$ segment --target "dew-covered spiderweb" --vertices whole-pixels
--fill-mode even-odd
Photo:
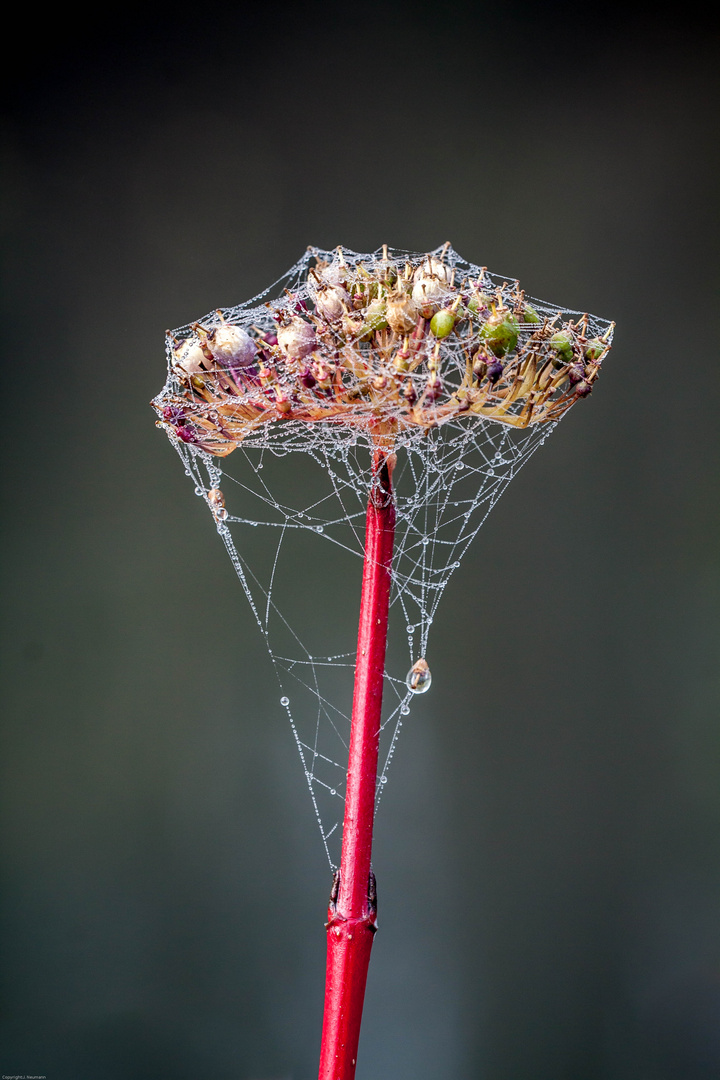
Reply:
[[[397,457],[393,475],[397,518],[376,802],[380,801],[402,730],[417,696],[443,680],[432,664],[431,631],[441,597],[476,534],[503,491],[575,401],[589,393],[613,334],[608,322],[524,297],[517,283],[465,262],[447,245],[428,256],[382,249],[371,254],[311,249],[279,282],[243,305],[213,313],[168,335],[168,381],[154,404],[198,496],[204,500],[249,603],[278,681],[277,708],[290,724],[329,864],[339,864],[366,512],[373,456],[379,444]],[[387,306],[403,291],[420,331],[387,324]],[[514,319],[509,342],[494,343],[490,330],[508,310]],[[235,326],[246,332],[234,341],[235,359],[221,355],[222,333]],[[299,319],[313,330],[312,348],[292,346]],[[453,329],[445,335],[441,324],[432,316],[452,310]],[[200,344],[206,358],[186,358]],[[491,364],[503,369],[493,381]],[[379,318],[367,316],[372,303]]]

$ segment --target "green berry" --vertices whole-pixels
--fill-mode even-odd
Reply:
[[[550,338],[548,343],[550,347],[557,354],[553,360],[553,364],[558,367],[563,365],[572,361],[573,355],[572,339],[566,331],[558,331]]]
[[[600,338],[594,338],[589,341],[585,347],[584,354],[585,357],[588,361],[595,362],[601,359],[607,347],[605,343]]]
[[[473,294],[467,304],[468,311],[475,314],[484,309],[488,308],[491,301],[490,298],[483,292],[479,293]]]
[[[455,316],[453,312],[448,309],[442,309],[433,316],[430,322],[430,329],[436,338],[445,338],[451,333],[455,325]]]
[[[513,350],[517,346],[519,331],[518,323],[514,314],[506,309],[499,309],[489,317],[480,332],[480,336],[486,343],[495,356],[500,357]]]
[[[523,315],[524,321],[527,323],[531,323],[535,324],[540,322],[540,317],[537,311],[530,305],[526,304],[524,308]]]
[[[387,319],[387,310],[386,301],[377,299],[370,302],[365,313],[365,324],[367,332],[370,333],[387,328],[388,324]]]

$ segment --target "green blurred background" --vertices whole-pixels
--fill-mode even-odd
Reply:
[[[163,331],[262,290],[313,244],[371,250],[383,243],[423,251],[450,239],[464,257],[517,278],[531,295],[617,320],[616,344],[598,385],[508,489],[444,596],[432,639],[433,688],[406,726],[378,823],[375,855],[381,906],[358,1067],[358,1080],[690,1080],[720,1076],[720,747],[718,477],[718,50],[705,9],[680,10],[671,21],[628,8],[475,4],[447,7],[394,1],[383,6],[107,8],[82,18],[59,8],[39,36],[29,14],[22,41],[8,41],[3,119],[3,661],[0,1071],[64,1080],[278,1080],[315,1074],[321,1021],[328,868],[271,668],[229,560],[147,403],[164,381]]]

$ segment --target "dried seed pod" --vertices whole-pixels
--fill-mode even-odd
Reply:
[[[437,338],[441,339],[447,337],[454,329],[456,318],[455,314],[450,310],[446,308],[435,313],[430,322],[430,330]]]
[[[592,391],[592,384],[587,381],[579,382],[575,388],[575,392],[578,396],[583,398],[588,396]]]
[[[319,260],[314,272],[314,275],[323,283],[330,286],[338,286],[343,285],[347,276],[347,267],[338,261],[334,261],[330,263],[326,263]]]
[[[208,346],[214,359],[223,366],[245,367],[251,365],[254,361],[257,349],[256,343],[242,327],[224,324],[215,329],[213,333],[208,336]]]
[[[413,300],[423,311],[424,317],[430,317],[439,307],[445,303],[451,291],[449,284],[448,268],[438,259],[430,258],[418,267],[414,274],[412,296]]]
[[[490,316],[480,330],[480,336],[496,357],[501,357],[514,350],[517,345],[519,333],[519,328],[517,320],[513,312],[506,308],[500,307]]]
[[[204,351],[198,342],[192,339],[185,339],[177,344],[173,350],[176,365],[184,374],[193,375],[206,370],[209,365]]]
[[[293,317],[288,324],[280,328],[277,333],[278,343],[282,351],[290,359],[299,359],[305,357],[315,348],[316,340],[314,328],[300,317]]]
[[[391,294],[387,301],[386,310],[386,316],[388,325],[395,333],[404,334],[414,329],[420,316],[418,308],[412,299],[402,290],[397,290]]]
[[[443,261],[434,257],[428,256],[416,269],[413,275],[414,283],[426,279],[433,278],[446,284],[449,282],[449,272],[447,267]]]
[[[350,305],[350,298],[345,289],[340,286],[320,286],[315,298],[315,305],[317,313],[328,322],[336,322],[341,319],[346,307]]]

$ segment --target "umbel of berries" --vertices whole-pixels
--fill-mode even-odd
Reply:
[[[379,425],[390,435],[415,432],[421,437],[456,419],[468,424],[492,421],[518,429],[556,421],[577,401],[590,395],[611,344],[612,327],[527,297],[517,282],[493,276],[484,268],[465,263],[447,244],[434,252],[416,255],[392,252],[386,247],[366,257],[339,249],[308,258],[301,276],[275,300],[215,312],[182,332],[168,335],[169,381],[154,402],[160,423],[176,441],[223,458],[259,429],[277,423],[313,426],[325,422],[361,433]]]

